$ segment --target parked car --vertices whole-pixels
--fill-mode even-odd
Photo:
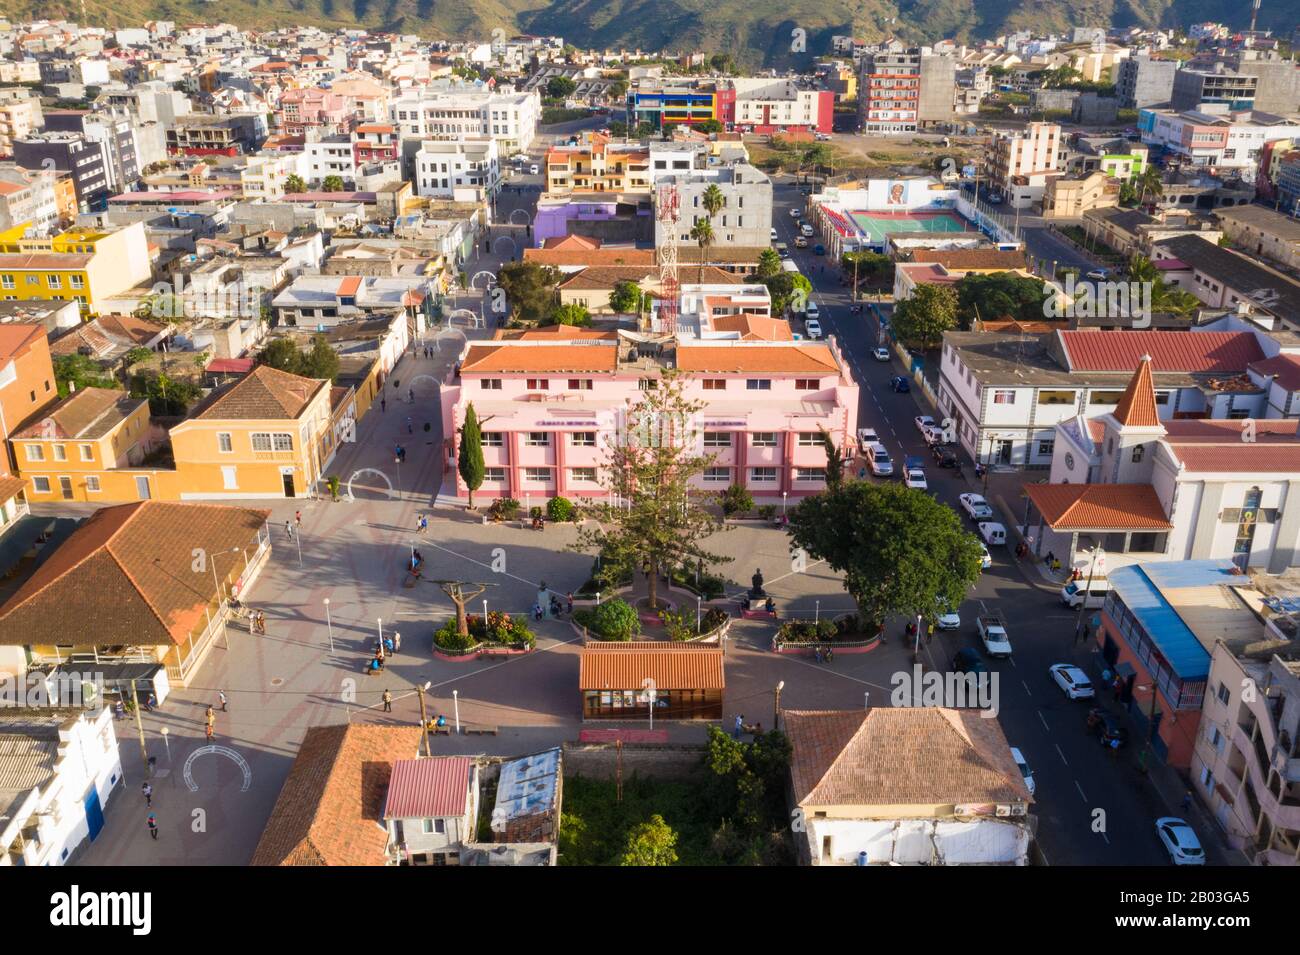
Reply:
[[[1186,821],[1177,817],[1163,817],[1156,820],[1157,833],[1171,860],[1174,865],[1206,865],[1206,859],[1204,851],[1195,832]]]
[[[808,338],[814,340],[820,339],[822,335],[822,330],[818,320],[811,318],[805,319],[805,330]]]
[[[800,235],[795,238],[795,247],[803,249],[808,247],[808,240],[802,235]]]
[[[973,648],[967,647],[958,651],[953,658],[952,665],[957,672],[978,674],[986,672],[986,667],[978,652]]]
[[[1003,203],[1003,197],[997,193],[991,193],[988,197],[988,202],[995,205]]]
[[[910,381],[904,376],[894,376],[890,381],[891,389],[896,393],[910,393]]]
[[[957,454],[950,446],[944,445],[934,445],[931,449],[936,466],[943,468],[952,469],[958,467],[959,462]]]
[[[802,236],[809,238],[813,237],[814,233],[814,229],[812,225],[804,221],[800,226],[800,232]]]
[[[977,525],[978,531],[985,544],[989,546],[1001,546],[1006,544],[1006,528],[999,522],[982,522]]]
[[[938,614],[936,621],[936,629],[948,631],[960,629],[961,623],[961,619],[959,613],[952,610],[942,601],[939,601]]]
[[[826,250],[823,244],[818,243],[814,246],[813,250],[815,255],[821,256],[825,255]]]
[[[1052,665],[1049,669],[1052,678],[1068,699],[1092,699],[1095,695],[1094,689],[1086,673],[1078,667],[1071,664],[1060,663]]]
[[[805,310],[805,316],[810,319],[816,320],[819,319],[820,314],[818,305],[815,301],[809,300],[806,305]]]
[[[921,429],[921,434],[926,444],[932,446],[946,443],[944,429],[938,425],[931,425],[925,428]]]
[[[914,417],[914,423],[918,431],[923,433],[927,427],[933,427],[935,424],[933,417],[926,415],[919,415]]]
[[[793,219],[799,219],[801,216],[801,211],[796,207],[790,208],[790,217]]]
[[[775,244],[779,239],[778,233],[775,227],[771,227],[770,232],[770,241]]]
[[[860,447],[864,449],[874,444],[879,443],[879,438],[875,429],[869,428],[859,428],[857,434]]]
[[[889,351],[886,347],[882,346],[873,349],[873,357],[876,361],[883,362],[889,362],[891,358]]]
[[[892,476],[893,472],[892,460],[884,446],[878,443],[868,447],[867,452],[868,461],[873,475],[879,477],[885,477]]]
[[[1091,280],[1098,281],[1106,281],[1110,276],[1110,271],[1105,268],[1096,268],[1086,272],[1086,277]]]
[[[959,504],[970,518],[977,521],[983,521],[993,517],[993,510],[982,495],[975,493],[964,493],[959,496]]]
[[[1030,768],[1022,753],[1018,748],[1012,747],[1010,751],[1014,761],[1021,774],[1030,795],[1034,795],[1036,787]]]
[[[904,482],[907,487],[924,491],[928,490],[928,484],[924,471],[918,468],[906,468],[904,475]]]
[[[1097,736],[1103,745],[1111,745],[1117,740],[1120,747],[1128,743],[1128,732],[1126,727],[1122,725],[1118,718],[1103,708],[1094,707],[1089,710],[1086,720],[1086,726],[1089,732]]]
[[[1013,650],[1007,633],[1005,621],[999,612],[994,611],[977,615],[976,623],[977,631],[986,653],[991,657],[998,658],[1011,657]]]
[[[982,541],[978,542],[981,550],[981,570],[986,570],[992,568],[992,556]]]

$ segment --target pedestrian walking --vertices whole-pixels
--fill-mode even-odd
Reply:
[[[146,804],[147,808],[151,808],[152,802],[151,803],[153,789],[149,782],[145,780],[142,784],[141,790],[143,795],[146,800]]]
[[[228,704],[227,698],[223,691],[218,690],[218,697],[222,713],[227,712]]]
[[[285,527],[287,538],[292,541],[294,535],[293,528],[290,520],[286,519],[285,522]]]
[[[210,725],[215,725],[215,713],[214,709],[211,705],[207,705],[205,712],[205,720]]]
[[[739,739],[743,730],[744,720],[743,714],[741,714],[736,716],[734,726],[733,735],[735,739]]]
[[[125,706],[122,700],[118,699],[114,705],[114,709],[115,719],[119,721],[126,718]]]
[[[406,422],[408,430],[408,434],[413,434],[413,424],[411,416],[407,416]]]
[[[150,812],[147,817],[146,824],[152,839],[157,840],[158,836],[158,828],[155,814]]]
[[[210,723],[206,725],[206,738],[208,743],[212,743],[214,739],[214,726]]]
[[[302,523],[302,518],[301,511],[297,510],[295,513],[295,527],[300,530]]]
[[[1182,811],[1186,812],[1191,807],[1192,801],[1192,794],[1190,790],[1186,791],[1181,804]]]
[[[408,399],[409,403],[414,403],[414,395],[413,388],[408,388]]]
[[[147,697],[144,706],[147,712],[153,712],[157,702],[155,694],[151,691]]]
[[[383,711],[387,713],[392,713],[392,697],[390,689],[385,689],[382,696],[383,706]]]
[[[400,632],[395,632],[393,638],[393,652],[400,652],[401,646],[401,637]]]
[[[381,397],[381,413],[386,412],[386,397]]]

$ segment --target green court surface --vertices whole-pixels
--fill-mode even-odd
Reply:
[[[967,231],[967,227],[956,216],[944,213],[922,215],[912,214],[881,215],[864,212],[851,212],[851,216],[856,225],[866,234],[873,243],[883,242],[884,236],[890,233],[913,232],[946,233]]]

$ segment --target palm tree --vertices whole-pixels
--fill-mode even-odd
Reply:
[[[703,271],[707,249],[713,244],[715,237],[711,223],[708,218],[701,218],[692,227],[690,235],[698,244],[700,251],[698,278],[699,283],[703,284]]]
[[[726,204],[726,199],[722,192],[716,184],[710,184],[704,192],[701,199],[701,204],[708,216],[709,234],[707,241],[701,244],[700,280],[702,284],[702,273],[704,262],[704,248],[713,244],[715,237],[712,226],[713,220]]]
[[[1136,185],[1138,192],[1138,202],[1140,207],[1144,202],[1148,194],[1154,199],[1161,197],[1163,190],[1163,181],[1161,171],[1152,164],[1148,163],[1144,169],[1136,178]]]

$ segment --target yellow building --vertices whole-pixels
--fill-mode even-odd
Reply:
[[[308,379],[260,364],[242,379],[209,397],[192,415],[171,429],[170,436],[183,500],[212,499],[243,499],[302,496],[312,489],[341,437],[333,426],[330,381],[321,379]]]
[[[102,303],[114,296],[147,281],[152,276],[144,224],[139,222],[118,230],[73,229],[50,238],[30,238],[23,236],[26,222],[0,234],[0,300],[77,300],[84,313],[97,314]]]

